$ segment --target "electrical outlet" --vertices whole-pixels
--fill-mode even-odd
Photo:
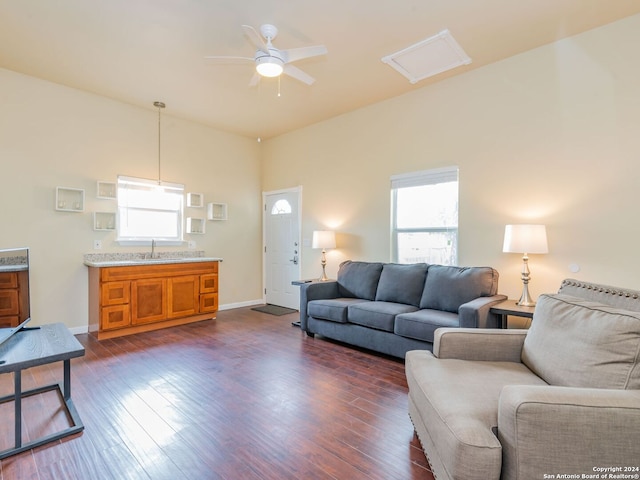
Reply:
[[[192,240],[188,241],[188,248],[191,249],[195,249],[196,247],[196,242]]]
[[[94,250],[98,250],[102,249],[102,241],[100,240],[94,240],[93,246]]]

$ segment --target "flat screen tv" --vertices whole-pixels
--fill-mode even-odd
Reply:
[[[29,253],[29,248],[12,248],[10,249],[0,249],[0,328],[9,327],[15,327],[22,323],[30,317]]]

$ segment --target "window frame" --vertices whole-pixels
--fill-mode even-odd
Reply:
[[[458,265],[459,221],[459,216],[455,227],[451,226],[441,227],[407,227],[399,228],[397,224],[398,215],[397,210],[398,205],[397,196],[398,189],[439,184],[443,183],[454,182],[458,182],[458,215],[459,213],[459,168],[456,166],[445,167],[396,175],[392,175],[390,180],[391,188],[391,262],[399,263],[399,254],[398,250],[399,246],[398,236],[402,233],[445,233],[454,232],[456,245],[454,262],[453,265]]]
[[[154,240],[157,244],[168,245],[182,245],[184,242],[184,223],[185,219],[184,212],[184,206],[185,186],[182,184],[128,176],[122,175],[118,175],[116,184],[117,200],[116,223],[116,241],[122,245],[149,245]],[[160,213],[167,212],[176,215],[176,236],[148,235],[122,235],[123,210],[126,210],[130,208],[139,212],[144,211]],[[170,192],[178,197],[179,203],[179,208],[160,208],[130,207],[122,203],[123,199],[120,193],[122,183],[138,186],[140,190],[148,190],[159,189]]]

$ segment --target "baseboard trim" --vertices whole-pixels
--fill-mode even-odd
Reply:
[[[218,311],[227,310],[238,308],[253,306],[258,305],[262,305],[265,303],[263,299],[259,299],[257,300],[253,300],[242,302],[220,305]]]

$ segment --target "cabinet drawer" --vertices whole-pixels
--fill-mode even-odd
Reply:
[[[18,280],[16,272],[4,272],[0,274],[0,289],[18,288]]]
[[[102,305],[113,305],[126,304],[130,303],[130,281],[122,281],[120,282],[113,282],[103,283],[101,287],[101,299]]]
[[[218,274],[205,274],[200,276],[200,294],[209,293],[213,293],[218,292]]]
[[[215,312],[218,310],[218,293],[208,293],[200,295],[200,313],[204,313]]]
[[[6,289],[8,290],[0,290],[0,316],[19,315],[18,291],[14,290]]]
[[[103,307],[101,311],[101,321],[100,328],[103,330],[107,330],[125,327],[131,324],[129,305],[116,305],[112,306]]]

